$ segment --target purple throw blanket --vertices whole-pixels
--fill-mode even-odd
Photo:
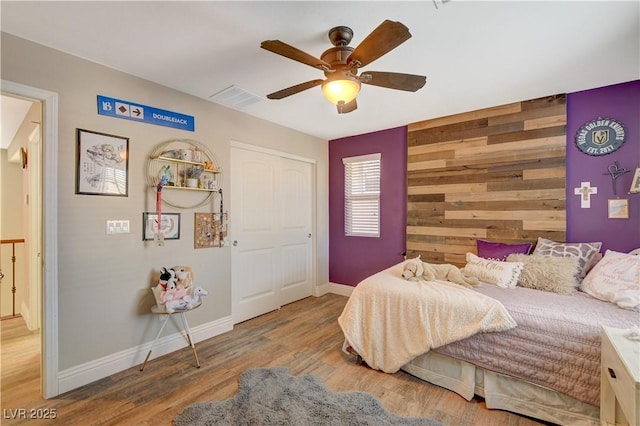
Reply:
[[[598,300],[579,291],[569,296],[525,288],[507,289],[488,284],[483,284],[475,290],[502,302],[518,325],[510,330],[491,333],[480,333],[460,341],[433,350],[465,361],[486,369],[511,376],[558,391],[595,406],[600,406],[600,338],[602,326],[629,328],[640,324],[640,315],[636,312],[619,308],[614,304]]]

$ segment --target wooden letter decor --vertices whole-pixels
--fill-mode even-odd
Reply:
[[[566,226],[565,200],[566,95],[557,95],[409,124],[408,129],[408,176],[407,257],[420,254],[425,262],[448,263],[464,266],[466,252],[476,253],[476,239],[483,239],[505,243],[536,242],[539,236],[558,241],[564,241]]]

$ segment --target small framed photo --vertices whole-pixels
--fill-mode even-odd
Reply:
[[[636,168],[635,172],[629,192],[630,193],[640,193],[640,167]]]
[[[129,138],[112,135],[77,128],[76,194],[119,196],[128,197],[128,174]]]
[[[629,219],[629,206],[628,199],[608,199],[608,219]]]
[[[162,233],[164,236],[163,240],[180,239],[180,213],[161,213],[161,220],[162,224],[158,228],[158,214],[150,212],[143,212],[143,241],[154,240],[156,233]]]

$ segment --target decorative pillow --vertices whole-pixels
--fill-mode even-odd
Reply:
[[[477,242],[477,248],[478,256],[486,259],[499,260],[504,261],[509,254],[516,253],[529,254],[533,243],[509,244],[489,241],[478,239]]]
[[[518,286],[535,289],[567,295],[572,294],[578,285],[576,275],[578,268],[578,259],[575,257],[550,257],[520,254],[512,254],[507,257],[507,262],[523,262],[524,268],[518,282]]]
[[[508,262],[492,260],[481,258],[471,253],[466,253],[467,265],[461,270],[465,275],[474,276],[483,281],[505,288],[515,288],[522,271],[524,264],[521,262]]]
[[[640,311],[640,256],[616,252],[611,250],[607,250],[602,260],[596,264],[589,274],[584,279],[580,285],[580,289],[585,292],[598,299],[614,303],[623,308]]]
[[[588,267],[592,259],[599,251],[602,244],[601,242],[579,243],[562,243],[556,242],[540,237],[539,236],[537,244],[532,254],[534,255],[558,257],[567,257],[569,256],[578,258],[578,272],[577,276],[580,280],[586,275]]]

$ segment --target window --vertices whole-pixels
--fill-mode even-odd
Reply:
[[[380,186],[381,154],[378,153],[342,159],[345,169],[345,235],[354,236],[379,237],[380,233]]]

